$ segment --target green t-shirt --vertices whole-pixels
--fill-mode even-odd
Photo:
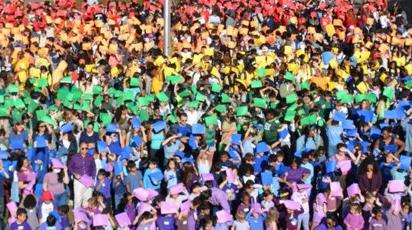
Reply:
[[[278,132],[279,124],[277,120],[276,119],[272,119],[274,120],[268,121],[264,124],[264,129],[263,138],[266,143],[271,144],[275,142],[278,138]]]

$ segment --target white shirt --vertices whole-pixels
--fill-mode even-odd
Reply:
[[[309,213],[309,205],[308,201],[309,199],[306,192],[305,191],[303,192],[294,192],[291,197],[292,200],[298,203],[302,206],[304,213]]]

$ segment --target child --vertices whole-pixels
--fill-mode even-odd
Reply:
[[[60,225],[62,230],[66,230],[70,229],[70,224],[68,218],[69,206],[67,205],[62,205],[58,207],[58,213],[60,217]]]
[[[261,203],[262,205],[263,211],[267,212],[270,208],[274,207],[275,203],[274,205],[273,199],[273,195],[269,190],[265,190],[263,195],[264,199]]]
[[[10,226],[10,230],[31,230],[31,228],[27,222],[26,223],[27,216],[27,212],[26,210],[22,208],[18,208],[16,212],[16,221],[11,224]]]
[[[240,211],[236,213],[236,219],[233,224],[232,230],[249,230],[250,228],[249,224],[245,219],[245,213],[242,211]]]
[[[254,205],[253,203],[251,210],[247,215],[246,220],[247,220],[249,224],[251,229],[256,230],[262,230],[264,229],[264,225],[266,218],[266,214],[262,213],[262,210],[260,204],[256,203]]]
[[[47,191],[44,191],[42,195],[42,203],[40,209],[41,210],[40,214],[41,218],[40,223],[42,223],[46,221],[51,211],[52,212],[54,209],[53,200],[53,196],[51,192]]]
[[[361,214],[361,208],[359,204],[352,204],[350,208],[350,212],[346,217],[344,220],[344,222],[348,230],[353,230],[362,229],[364,225],[364,220]]]
[[[319,193],[316,197],[313,209],[314,211],[312,222],[312,229],[314,229],[320,224],[322,220],[326,215],[327,208],[326,205],[326,198],[324,194],[323,193]]]
[[[279,217],[279,213],[275,207],[271,207],[273,208],[270,208],[267,215],[266,224],[266,229],[269,230],[276,230],[278,229],[277,225]]]
[[[33,229],[37,229],[39,226],[40,225],[38,216],[37,215],[38,210],[37,209],[37,202],[36,197],[32,194],[30,194],[25,197],[24,197],[22,202],[23,204],[23,206],[27,212],[27,222],[30,226]]]
[[[383,230],[387,229],[387,225],[385,220],[383,218],[383,214],[380,208],[379,207],[375,207],[373,210],[373,214],[372,218],[369,223],[369,230]]]
[[[105,169],[101,169],[98,171],[97,180],[98,178],[96,189],[99,192],[103,195],[104,199],[105,206],[108,208],[110,208],[111,204],[111,179],[107,177],[109,173],[106,172]]]
[[[150,160],[149,164],[149,168],[145,171],[143,179],[143,185],[145,189],[150,188],[154,190],[159,190],[160,188],[161,182],[163,179],[163,175],[161,171],[157,166],[157,162],[153,160]]]
[[[170,158],[172,159],[169,159],[166,166],[165,175],[165,179],[167,183],[167,188],[169,188],[178,183],[177,176],[177,163],[175,159],[174,158]]]
[[[297,191],[294,191],[291,197],[292,200],[300,204],[301,204],[303,212],[298,215],[298,229],[300,229],[302,225],[305,230],[309,230],[309,220],[310,216],[309,211],[309,198],[306,189],[310,187],[310,185],[302,184],[298,184],[297,187]]]
[[[142,179],[143,177],[140,171],[138,171],[137,167],[134,161],[128,161],[127,166],[129,173],[126,177],[125,179],[126,189],[128,193],[132,193],[134,189],[141,187],[143,186]]]

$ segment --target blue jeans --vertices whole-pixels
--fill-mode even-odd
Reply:
[[[302,225],[304,229],[305,230],[309,230],[309,224],[310,214],[308,213],[303,213],[298,215],[298,229],[300,230],[301,228]]]
[[[63,205],[66,205],[67,203],[67,196],[66,192],[64,192],[60,194],[54,194],[54,199],[53,203],[56,210],[59,206]]]

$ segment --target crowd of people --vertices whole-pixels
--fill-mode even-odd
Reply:
[[[130,230],[217,229],[360,230],[412,229],[412,185],[411,181],[412,143],[412,33],[405,14],[396,3],[390,6],[386,0],[353,1],[343,0],[222,0],[176,1],[172,2],[171,56],[163,55],[164,37],[163,1],[107,1],[104,5],[94,1],[63,0],[30,2],[12,0],[0,2],[0,212],[2,219],[0,229],[22,230],[111,229]]]

